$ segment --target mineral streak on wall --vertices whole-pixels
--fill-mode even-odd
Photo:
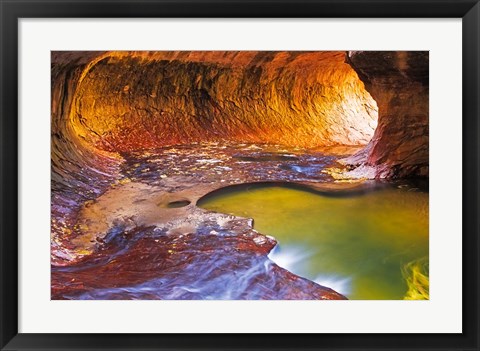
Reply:
[[[329,145],[360,145],[368,143],[376,127],[377,106],[352,68],[345,62],[345,52],[232,52],[211,51],[207,52],[109,52],[98,56],[86,67],[76,88],[69,117],[76,134],[89,144],[106,151],[125,151],[162,146],[168,144],[229,140],[245,142],[264,142],[303,147],[315,147]]]
[[[377,102],[379,115],[378,126],[372,139],[365,149],[357,155],[346,160],[346,162],[355,165],[378,178],[397,178],[416,176],[428,177],[429,163],[429,55],[428,51],[390,52],[352,51],[347,53],[347,62],[355,69],[366,88]],[[362,177],[362,170],[357,174]]]

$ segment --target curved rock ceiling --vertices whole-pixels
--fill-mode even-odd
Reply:
[[[354,71],[345,61],[345,53],[338,52],[109,52],[98,58],[83,73],[75,92],[71,113],[71,122],[79,136],[100,149],[111,151],[124,151],[195,142],[231,140],[245,142],[263,142],[311,148],[328,145],[362,145],[370,141],[376,126],[378,107]]]

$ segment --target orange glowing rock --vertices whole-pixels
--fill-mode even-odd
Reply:
[[[345,61],[345,52],[216,52],[110,52],[102,54],[86,67],[81,74],[72,103],[70,116],[72,128],[80,138],[97,147],[109,151],[126,151],[202,141],[216,141],[227,140],[247,142],[264,142],[309,148],[328,145],[362,145],[369,141],[376,127],[377,111],[376,103],[365,89],[354,70]]]

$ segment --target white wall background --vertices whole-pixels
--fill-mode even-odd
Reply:
[[[197,332],[312,332],[316,333],[339,332],[423,332],[461,332],[461,217],[462,213],[461,112],[462,87],[461,72],[461,19],[368,19],[220,20],[198,19],[98,20],[22,19],[19,23],[19,97],[20,199],[19,268],[19,333],[64,333],[139,332],[156,333]],[[50,50],[430,50],[430,301],[199,301],[50,301]]]

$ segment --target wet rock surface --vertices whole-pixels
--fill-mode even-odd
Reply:
[[[52,271],[52,299],[61,299],[205,299],[343,299],[342,295],[284,270],[265,257],[275,243],[273,239],[262,236],[250,230],[242,232],[238,230],[226,233],[224,228],[216,228],[224,232],[218,232],[204,223],[195,232],[184,234],[168,235],[154,229],[140,229],[130,234],[124,233],[112,240],[119,242],[105,246],[102,250],[78,265]],[[129,241],[128,245],[121,241]]]
[[[326,155],[321,152],[272,145],[203,143],[199,144],[166,147],[153,150],[123,154],[125,161],[120,167],[120,176],[105,192],[94,199],[78,204],[73,229],[58,239],[66,253],[62,256],[70,258],[52,266],[52,298],[57,299],[344,299],[342,295],[308,280],[297,276],[278,266],[266,256],[276,244],[275,239],[257,232],[252,227],[252,219],[211,212],[198,208],[196,202],[210,192],[227,186],[261,182],[286,182],[319,190],[330,191],[345,191],[353,186],[332,185],[330,175],[318,171],[334,162],[340,156]]]

